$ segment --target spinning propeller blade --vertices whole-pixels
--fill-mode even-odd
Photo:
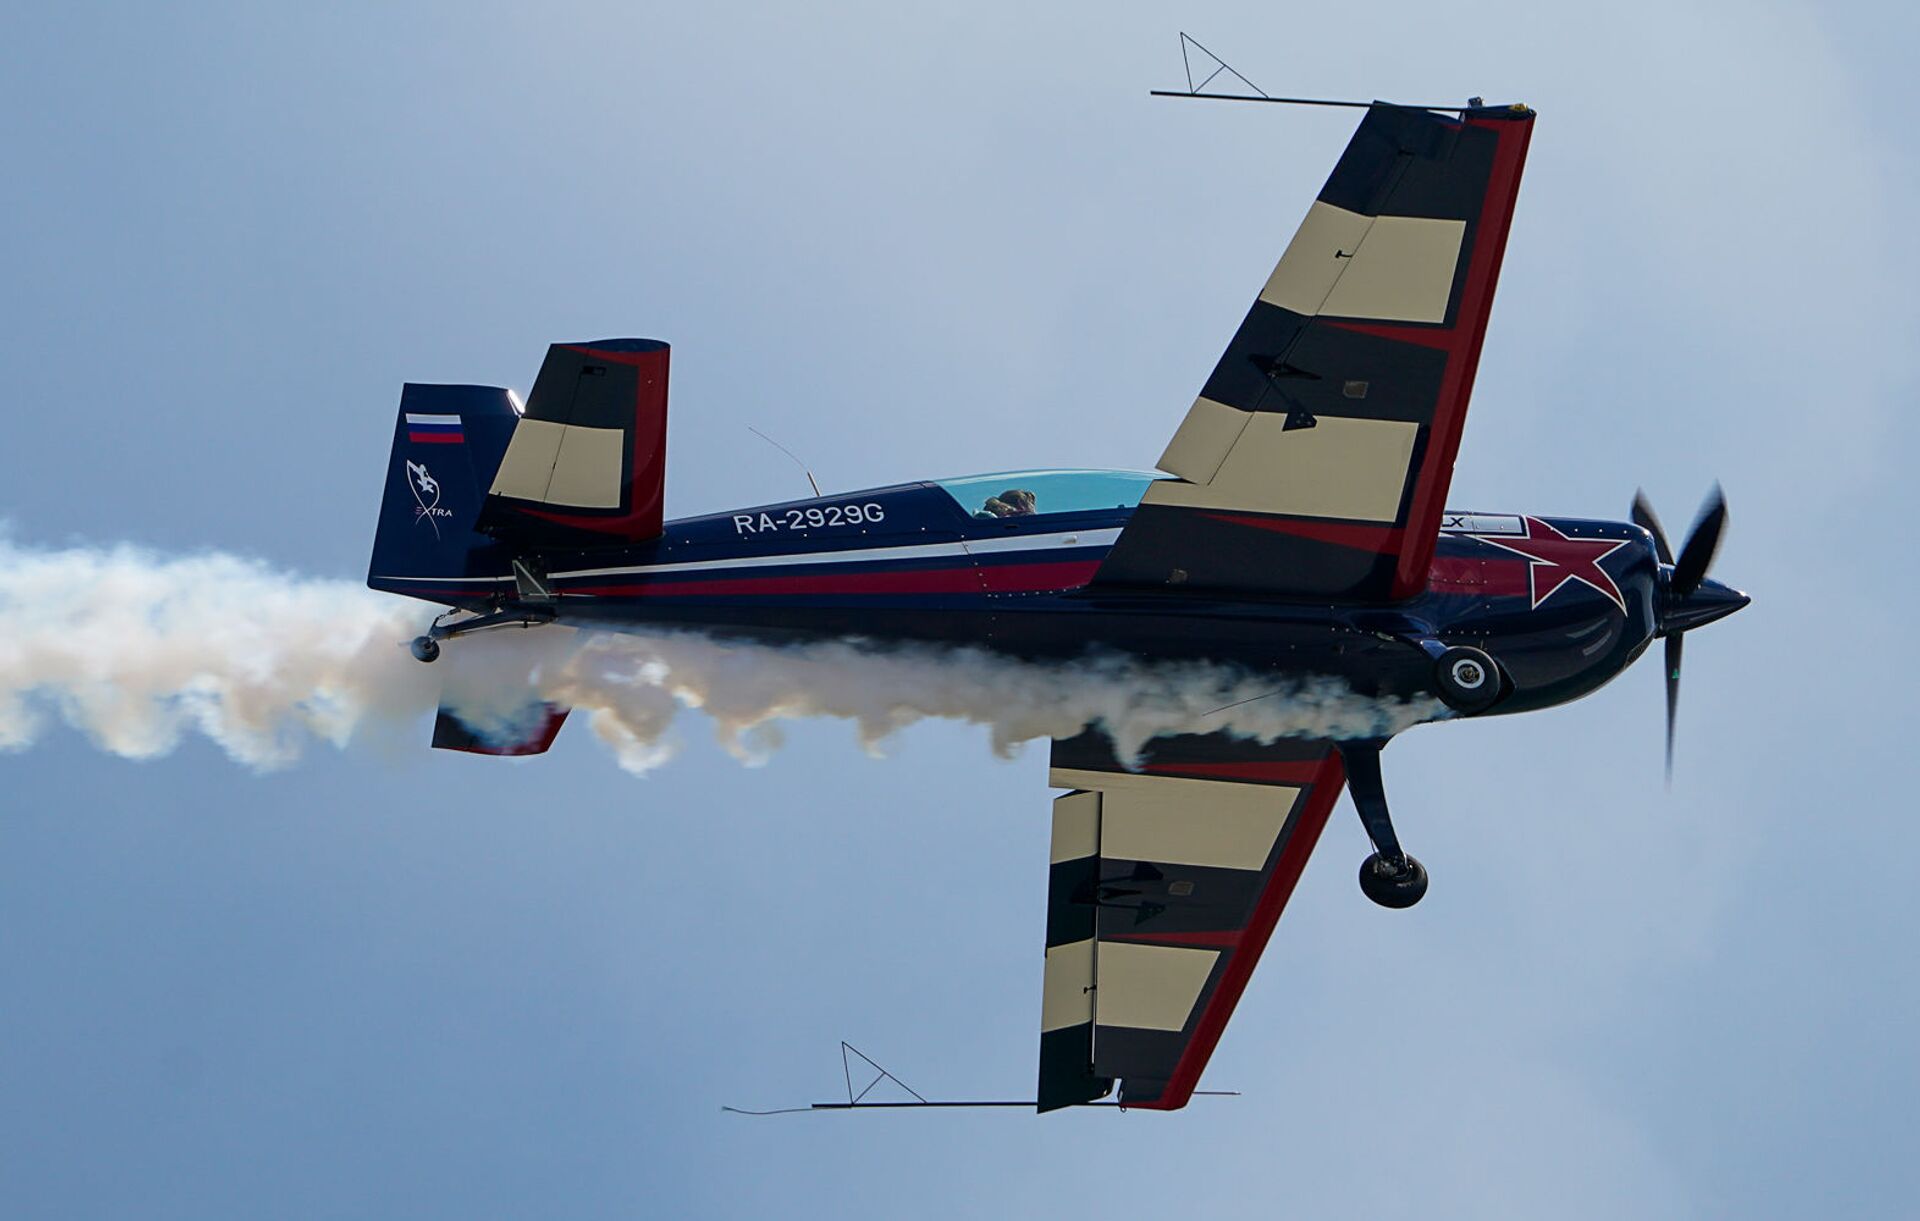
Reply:
[[[1716,483],[1676,560],[1664,531],[1644,492],[1636,492],[1631,509],[1631,520],[1652,534],[1657,556],[1667,571],[1659,602],[1659,632],[1664,638],[1666,705],[1666,780],[1671,786],[1678,697],[1685,632],[1728,614],[1746,604],[1746,596],[1705,578],[1719,546],[1728,515],[1724,495]]]
[[[1698,589],[1716,552],[1727,517],[1727,506],[1717,483],[1673,566],[1672,587],[1675,595],[1683,599]]]
[[[1637,490],[1631,507],[1631,521],[1648,530],[1653,537],[1658,558],[1662,564],[1669,565],[1673,564],[1673,557],[1666,535],[1643,490]]]
[[[1667,637],[1665,641],[1666,695],[1666,782],[1670,789],[1672,780],[1677,703],[1684,635],[1676,633]]]

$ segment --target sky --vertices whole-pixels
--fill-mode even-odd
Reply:
[[[1417,728],[1385,756],[1401,836],[1434,878],[1418,909],[1375,909],[1354,885],[1365,836],[1343,799],[1202,1085],[1242,1091],[1172,1115],[982,1111],[742,1118],[719,1110],[834,1098],[843,1038],[935,1097],[1024,1097],[1034,1074],[1049,811],[1044,749],[999,760],[979,727],[926,722],[867,752],[846,723],[797,721],[762,766],[744,766],[689,714],[673,762],[637,778],[576,725],[537,761],[435,756],[425,722],[383,727],[263,773],[195,737],[164,758],[130,761],[65,727],[0,760],[0,1212],[20,1217],[1019,1216],[1109,1206],[1193,1216],[1888,1216],[1908,1207],[1915,1140],[1914,785],[1905,460],[1915,443],[1915,142],[1904,107],[1919,18],[1894,6],[1641,3],[1488,9],[1412,5],[35,5],[0,20],[0,370],[15,402],[0,449],[0,538],[40,550],[133,543],[168,556],[228,552],[313,578],[362,578],[402,381],[528,385],[548,342],[640,334],[674,343],[667,510],[692,515],[804,494],[804,477],[750,425],[802,455],[828,490],[1021,466],[1150,466],[1346,141],[1351,114],[1149,99],[1183,81],[1176,32],[1190,31],[1272,94],[1527,102],[1540,114],[1450,503],[1459,508],[1619,518],[1642,485],[1677,535],[1716,478],[1733,511],[1716,572],[1755,604],[1689,642],[1675,783],[1662,787],[1660,671],[1645,661],[1584,702],[1532,716]]]

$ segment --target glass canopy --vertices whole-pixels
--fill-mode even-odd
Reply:
[[[1033,516],[1130,508],[1136,507],[1152,481],[1169,477],[1155,473],[1120,470],[1055,469],[988,474],[935,481],[939,487],[953,497],[965,514],[980,519]]]

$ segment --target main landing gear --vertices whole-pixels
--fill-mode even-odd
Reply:
[[[1345,741],[1339,745],[1347,775],[1348,787],[1375,851],[1362,864],[1359,876],[1362,892],[1378,905],[1398,909],[1410,907],[1422,899],[1428,888],[1428,874],[1418,861],[1403,851],[1394,830],[1384,792],[1379,759],[1384,740]]]

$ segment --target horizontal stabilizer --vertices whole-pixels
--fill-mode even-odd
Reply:
[[[545,753],[551,746],[571,709],[550,703],[543,703],[530,708],[526,717],[506,727],[484,732],[472,726],[444,706],[438,710],[432,742],[433,748],[496,756],[523,756]]]
[[[619,339],[551,346],[490,487],[478,528],[519,548],[643,542],[660,536],[662,526],[669,347],[663,342],[644,339]]]

